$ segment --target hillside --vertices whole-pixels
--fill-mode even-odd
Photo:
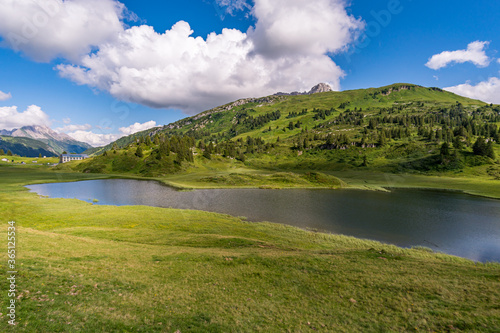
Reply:
[[[9,150],[15,155],[23,156],[28,157],[37,157],[40,155],[49,157],[50,156],[57,156],[48,145],[42,142],[33,139],[20,137],[0,136],[0,147],[6,154]]]
[[[500,178],[500,166],[496,163],[499,147],[500,106],[469,99],[435,88],[427,88],[409,84],[396,84],[386,87],[339,92],[327,92],[308,95],[276,95],[260,98],[243,99],[199,114],[162,127],[149,130],[122,139],[95,152],[101,155],[79,165],[76,169],[86,172],[127,173],[166,178],[176,173],[186,173],[198,179],[196,187],[201,184],[246,186],[254,183],[256,179],[248,178],[248,172],[289,172],[299,174],[313,171],[340,177],[347,172],[430,175],[443,175],[457,177],[481,176],[486,180]],[[210,173],[232,169],[240,170],[220,177],[210,178]]]
[[[63,133],[58,133],[45,126],[26,126],[9,131],[5,130],[1,130],[1,135],[19,138],[29,138],[44,143],[50,148],[47,149],[53,153],[51,154],[60,154],[65,151],[69,153],[80,153],[92,147],[89,144],[78,141]]]

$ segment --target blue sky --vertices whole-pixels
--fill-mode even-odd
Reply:
[[[445,88],[462,95],[500,104],[500,29],[497,22],[500,5],[498,1],[458,1],[398,0],[380,1],[354,0],[349,3],[338,0],[253,0],[118,1],[114,0],[4,0],[0,5],[0,127],[10,129],[24,125],[42,124],[94,145],[104,144],[121,136],[156,125],[162,125],[239,98],[262,96],[279,91],[305,90],[320,82],[328,82],[336,91],[381,86],[402,82]]]

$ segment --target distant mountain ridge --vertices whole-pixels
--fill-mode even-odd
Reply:
[[[12,154],[27,157],[32,157],[45,156],[50,157],[58,155],[53,152],[51,148],[47,144],[40,141],[24,137],[18,137],[6,136],[0,135],[0,148],[6,153],[11,150]]]
[[[65,151],[69,153],[80,153],[92,147],[89,144],[78,141],[63,133],[58,133],[48,127],[39,125],[35,125],[31,126],[25,126],[18,129],[8,130],[0,130],[0,135],[21,138],[27,138],[42,142],[48,146],[47,150],[56,155]]]

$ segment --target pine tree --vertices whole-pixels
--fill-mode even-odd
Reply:
[[[205,149],[203,152],[203,157],[208,158],[206,159],[211,159],[211,154],[209,150],[210,149]]]
[[[463,142],[461,141],[461,137],[457,136],[456,135],[453,139],[453,147],[458,150],[464,149],[463,148]]]
[[[491,158],[491,159],[495,159],[496,158],[493,146],[493,142],[490,140],[487,144],[485,150],[485,155]]]
[[[477,155],[485,156],[486,155],[486,151],[487,145],[485,140],[483,137],[479,137],[475,142],[472,147],[473,151],[474,154]]]
[[[381,147],[385,145],[386,143],[386,139],[384,131],[382,130],[379,135],[377,144]]]
[[[361,165],[362,166],[368,166],[368,160],[366,155],[363,156],[363,161]]]
[[[135,155],[140,158],[142,158],[144,156],[142,147],[140,146],[138,146],[136,150]]]
[[[448,142],[444,142],[441,146],[440,151],[441,156],[449,156],[450,152],[450,148]]]

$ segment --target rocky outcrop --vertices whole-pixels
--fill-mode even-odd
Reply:
[[[333,91],[330,85],[329,85],[325,83],[320,83],[316,85],[308,92],[297,92],[287,93],[279,92],[274,95],[277,96],[289,96],[306,95],[310,95],[318,93],[328,92]]]
[[[321,93],[333,91],[330,85],[329,85],[325,83],[319,83],[319,84],[313,87],[307,94],[309,95],[319,93]]]

